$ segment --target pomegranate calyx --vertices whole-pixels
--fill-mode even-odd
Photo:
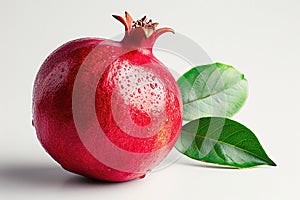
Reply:
[[[161,28],[157,29],[157,27],[159,23],[158,22],[154,22],[150,19],[148,20],[146,16],[145,16],[140,19],[136,21],[135,22],[129,13],[125,11],[125,18],[117,15],[113,15],[113,17],[119,21],[124,25],[126,33],[125,32],[125,37],[123,38],[123,42],[130,45],[135,45],[133,44],[140,45],[140,47],[143,47],[152,48],[153,45],[157,38],[161,35],[167,32],[170,32],[175,33],[173,29],[169,28]]]

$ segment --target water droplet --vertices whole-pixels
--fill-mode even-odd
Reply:
[[[150,82],[150,87],[153,89],[155,89],[155,86],[151,83]]]

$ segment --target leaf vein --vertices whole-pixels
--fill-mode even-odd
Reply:
[[[243,149],[239,147],[237,147],[231,144],[221,141],[217,140],[201,135],[196,134],[185,130],[181,130],[183,131],[190,134],[194,134],[196,138],[197,137],[201,137],[206,139],[211,140],[217,143],[219,143],[230,146],[230,147],[235,148],[239,150],[247,153],[257,157],[258,158],[266,162],[265,158],[264,158],[260,156],[245,149]]]

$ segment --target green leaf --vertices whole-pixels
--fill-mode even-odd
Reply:
[[[177,150],[189,157],[198,160],[217,164],[226,165],[238,168],[246,168],[261,165],[266,165],[277,166],[267,155],[253,132],[243,125],[230,119],[215,117],[209,117],[192,121],[183,126],[180,136],[175,146]]]
[[[178,79],[178,83],[182,94],[184,114],[183,115],[184,120],[190,121],[196,119],[204,117],[232,117],[242,107],[247,97],[248,93],[247,81],[242,74],[231,66],[220,63],[216,63],[212,64],[200,66],[191,69]]]

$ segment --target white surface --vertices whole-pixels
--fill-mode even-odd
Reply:
[[[300,0],[263,0],[243,1],[239,0],[165,1],[105,1],[19,1],[1,0],[0,5],[0,44],[1,72],[0,85],[1,89],[0,108],[1,118],[0,135],[0,199],[193,199],[229,199],[233,200],[262,199],[300,199],[299,186],[299,118],[300,108],[299,81],[300,67],[299,63],[300,43]],[[112,37],[124,30],[122,26],[112,18],[111,14],[123,14],[126,9],[137,19],[145,14],[160,22],[161,26],[166,25],[191,38],[205,49],[214,61],[220,61],[234,66],[244,73],[249,81],[249,97],[243,109],[234,118],[251,128],[257,135],[268,154],[278,165],[277,167],[264,167],[242,170],[236,170],[217,168],[209,168],[202,164],[183,158],[165,169],[152,173],[143,179],[119,184],[109,184],[94,182],[69,173],[61,169],[44,151],[38,142],[31,124],[31,96],[33,81],[39,67],[48,54],[61,44],[72,39],[87,36]]]

